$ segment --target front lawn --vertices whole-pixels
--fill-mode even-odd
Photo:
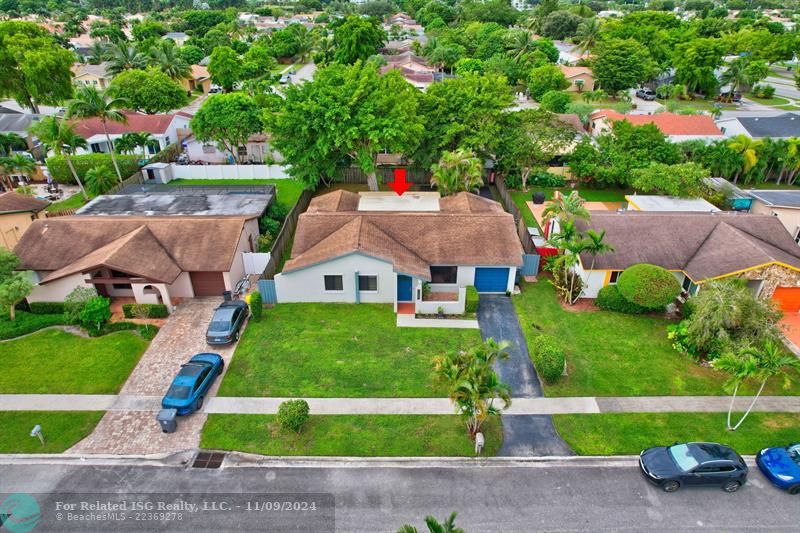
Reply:
[[[800,414],[782,413],[752,413],[736,432],[727,431],[725,423],[726,413],[606,413],[586,415],[557,415],[553,417],[556,428],[567,443],[580,455],[626,455],[637,454],[642,450],[649,447],[689,441],[719,442],[731,446],[741,454],[754,454],[764,447],[784,446],[790,443],[800,441]]]
[[[105,413],[101,411],[72,411],[68,412],[52,411],[7,411],[0,413],[0,453],[6,454],[19,453],[61,453],[68,449],[91,433],[97,424]],[[46,444],[41,444],[38,438],[29,436],[32,429],[37,424],[41,425]]]
[[[468,437],[462,417],[454,415],[312,415],[300,433],[280,429],[273,415],[238,415],[210,414],[204,428],[200,447],[207,449],[234,450],[264,455],[287,456],[362,456],[382,457],[401,456],[474,456],[474,442]],[[495,456],[501,445],[503,437],[500,417],[493,417],[484,424],[485,447],[482,456]]]
[[[292,209],[297,202],[304,189],[304,185],[295,179],[285,179],[178,179],[170,181],[168,185],[183,186],[199,185],[214,186],[239,185],[275,185],[276,189],[276,200],[288,209]]]
[[[627,396],[670,395],[725,395],[722,386],[728,375],[699,365],[674,350],[666,336],[666,327],[670,322],[661,317],[632,315],[598,310],[577,312],[565,311],[558,302],[554,289],[545,277],[534,283],[522,283],[522,294],[512,297],[523,330],[529,341],[539,332],[554,336],[567,353],[568,374],[557,383],[545,385],[546,396]],[[779,380],[772,380],[765,389],[764,394],[800,394],[800,384],[795,383],[790,391],[784,391]],[[757,388],[753,383],[742,386],[741,394],[754,394]]]
[[[67,324],[67,321],[63,314],[34,314],[17,310],[15,320],[11,321],[5,312],[0,318],[0,340],[12,339],[18,337],[31,333],[50,326]],[[0,351],[2,351],[2,345],[0,345]]]
[[[59,330],[47,330],[16,340],[0,343],[0,359],[2,366],[0,373],[0,394],[113,394],[117,393],[147,347],[148,342],[135,333],[124,331],[97,338],[85,338]]]
[[[390,305],[366,304],[280,304],[266,311],[259,322],[251,321],[243,335],[221,387],[220,396],[329,397],[420,397],[443,396],[443,391],[433,387],[432,357],[454,350],[465,349],[480,342],[479,330],[410,328],[396,328],[396,317]]]
[[[768,98],[755,97],[752,93],[746,93],[744,97],[757,103],[768,106],[782,106],[791,104],[790,100],[779,96],[775,96]]]

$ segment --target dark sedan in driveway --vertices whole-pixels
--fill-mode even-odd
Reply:
[[[211,345],[220,345],[229,344],[238,340],[240,334],[240,330],[244,323],[248,315],[249,311],[247,303],[242,300],[233,300],[224,302],[215,310],[207,330],[206,337],[207,343]]]
[[[174,379],[162,401],[162,409],[177,409],[177,415],[188,415],[202,408],[204,398],[217,376],[222,373],[224,362],[220,354],[208,353],[195,354],[187,363],[182,365],[180,370]]]
[[[746,482],[748,471],[747,465],[737,452],[726,446],[715,443],[677,443],[671,446],[650,448],[641,452],[639,462],[640,468],[647,480],[668,492],[673,492],[684,486],[718,486],[727,492],[735,492]]]

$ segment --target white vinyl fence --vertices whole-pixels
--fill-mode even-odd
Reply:
[[[243,256],[245,273],[249,275],[255,274],[259,275],[263,273],[270,259],[271,255],[270,253],[259,253],[243,252]]]
[[[180,165],[172,163],[171,166],[172,179],[286,179],[290,178],[284,166],[280,165]]]

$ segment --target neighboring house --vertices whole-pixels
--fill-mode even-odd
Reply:
[[[33,197],[19,194],[13,191],[0,192],[0,248],[13,249],[33,221],[39,218],[44,218],[46,208],[50,202],[40,200]]]
[[[183,88],[190,94],[199,89],[201,90],[203,94],[208,94],[212,84],[210,75],[206,66],[192,65],[191,70],[191,77],[187,79],[181,79],[180,82]]]
[[[156,143],[148,147],[148,152],[153,155],[190,134],[189,127],[191,116],[185,113],[148,115],[129,111],[123,112],[127,120],[126,124],[108,121],[106,127],[112,142],[126,133],[137,132],[146,132],[152,135]],[[76,127],[76,133],[86,139],[89,146],[89,151],[96,153],[102,152],[106,153],[110,152],[103,124],[98,118],[89,118],[75,121]],[[87,150],[79,149],[77,153],[87,153]]]
[[[725,138],[722,132],[709,115],[684,115],[666,112],[649,115],[636,115],[630,114],[626,115],[610,109],[602,109],[594,112],[590,115],[589,128],[592,135],[596,136],[610,131],[613,123],[617,121],[626,120],[637,127],[648,124],[654,124],[672,142],[681,142],[691,140],[700,140],[706,142],[711,142]]]
[[[751,213],[771,215],[777,217],[796,242],[800,244],[800,191],[794,190],[747,190],[746,193],[753,199],[749,209]]]
[[[795,296],[798,304],[794,311],[800,310],[800,249],[776,217],[771,216],[724,212],[702,213],[626,212],[592,212],[590,221],[577,223],[581,230],[592,229],[598,232],[605,231],[605,242],[614,247],[614,251],[596,256],[591,270],[592,256],[587,253],[581,254],[577,269],[587,286],[582,297],[595,298],[602,287],[616,282],[622,271],[635,264],[646,263],[660,266],[672,272],[685,291],[693,295],[708,281],[735,276],[746,279],[754,294],[765,298]]]
[[[771,138],[776,139],[786,139],[800,136],[800,114],[788,112],[778,115],[728,118],[716,122],[726,137],[734,137],[738,135],[743,135],[755,139]]]
[[[173,40],[178,47],[183,46],[189,38],[189,35],[183,32],[169,32],[162,37],[162,39],[169,39]]]
[[[720,211],[717,207],[704,199],[700,198],[684,198],[656,195],[645,195],[634,194],[625,196],[628,205],[628,209],[636,211],[657,212],[702,212],[707,213]]]
[[[399,70],[404,79],[419,89],[424,90],[435,80],[436,68],[428,64],[424,58],[417,56],[411,52],[405,52],[396,55],[384,54],[383,56],[387,63],[379,70],[384,74],[394,69]]]
[[[179,216],[243,216],[249,219],[262,217],[274,197],[274,187],[265,185],[271,192],[263,194],[242,192],[213,194],[203,194],[201,190],[209,190],[204,186],[196,193],[189,188],[182,188],[179,194],[149,190],[147,192],[98,196],[77,211],[76,215],[93,216],[144,216],[148,217]]]
[[[591,68],[587,67],[576,66],[558,65],[559,68],[566,78],[570,85],[566,90],[570,92],[593,91],[594,89],[595,80]]]
[[[239,161],[260,164],[271,164],[283,162],[283,155],[272,149],[267,134],[256,134],[249,137],[247,144],[239,149]],[[202,142],[191,136],[184,141],[184,151],[191,161],[205,161],[211,163],[229,163],[232,157],[229,151],[220,149],[214,141]]]
[[[100,295],[112,297],[133,297],[137,303],[163,303],[170,306],[175,299],[208,296],[222,297],[223,292],[233,290],[237,282],[244,274],[243,252],[255,251],[259,234],[258,218],[242,216],[74,216],[36,220],[21,238],[14,251],[21,260],[20,270],[33,270],[35,286],[27,301],[61,301],[77,287],[94,287]]]
[[[521,266],[523,252],[512,216],[504,211],[499,203],[468,193],[461,193],[440,199],[438,193],[407,193],[399,198],[393,193],[354,193],[341,190],[313,198],[306,213],[300,215],[290,258],[275,279],[278,302],[305,302],[390,303],[404,312],[418,312],[426,305],[423,284],[429,284],[432,293],[451,293],[462,311],[466,286],[475,286],[480,293],[503,293],[513,290],[517,268]]]
[[[114,76],[107,71],[108,62],[102,62],[96,65],[76,63],[72,67],[72,71],[74,75],[74,83],[79,86],[93,86],[100,90],[106,89],[110,84]]]
[[[37,140],[28,133],[28,131],[32,124],[41,120],[44,115],[25,113],[17,113],[12,112],[8,113],[0,113],[0,134],[15,134],[26,140],[28,150],[33,150],[38,144]]]

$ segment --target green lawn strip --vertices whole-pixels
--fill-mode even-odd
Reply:
[[[250,321],[237,348],[220,390],[221,396],[390,397],[421,397],[444,396],[444,390],[433,386],[432,357],[456,350],[465,349],[481,342],[478,330],[460,329],[398,328],[392,306],[375,304],[282,304],[266,311],[260,321]]]
[[[207,449],[233,450],[266,455],[291,456],[299,455],[322,456],[474,456],[474,442],[469,438],[462,417],[452,415],[312,415],[299,434],[280,428],[272,415],[242,415],[210,414],[204,428],[200,447]],[[482,456],[495,456],[502,443],[502,426],[499,417],[492,417],[484,423],[485,447]]]
[[[288,179],[178,179],[170,181],[169,185],[181,186],[194,185],[220,186],[233,185],[263,185],[270,184],[276,186],[277,201],[290,209],[296,204],[304,189],[304,185],[300,182],[296,180],[287,178]]]
[[[534,283],[522,283],[522,294],[512,297],[523,330],[529,341],[537,334],[543,333],[556,337],[567,354],[568,374],[557,383],[545,385],[545,395],[554,397],[591,396],[725,395],[723,384],[729,375],[700,365],[675,351],[666,335],[667,320],[657,316],[640,316],[598,310],[574,312],[564,310],[557,301],[554,289],[545,277]],[[775,379],[768,384],[763,393],[773,395],[800,394],[800,379],[796,381],[790,390],[783,390],[781,380]],[[755,394],[758,384],[746,382],[739,394]]]
[[[125,331],[94,338],[84,338],[59,330],[47,330],[16,340],[0,343],[0,359],[2,366],[0,373],[0,394],[112,394],[117,393],[147,347],[148,342],[135,333]]]
[[[70,197],[54,202],[47,206],[46,211],[51,212],[60,212],[80,208],[86,203],[83,198],[81,193],[78,191]],[[93,196],[89,195],[91,200]]]
[[[751,93],[747,93],[743,96],[746,98],[760,104],[770,106],[781,106],[791,104],[790,100],[782,97],[774,96],[770,98],[762,98],[753,96]]]
[[[91,433],[105,413],[100,411],[1,411],[0,419],[0,453],[6,454],[19,453],[62,453]],[[46,444],[41,444],[38,438],[29,436],[32,429],[37,424],[41,425]]]
[[[605,413],[603,414],[557,415],[553,417],[556,428],[564,440],[580,455],[624,455],[637,454],[645,448],[687,441],[704,442],[718,442],[731,446],[741,454],[756,454],[761,448],[779,446],[800,441],[800,414],[790,413],[752,413],[736,432],[726,430],[726,413]]]
[[[63,314],[34,314],[17,310],[15,320],[11,321],[6,313],[0,319],[0,340],[12,339],[35,332],[46,327],[57,325],[64,325],[68,323]],[[2,352],[2,348],[0,344],[0,352]]]
[[[743,188],[764,189],[771,190],[769,189],[788,190],[796,190],[800,189],[800,185],[783,183],[779,184],[775,184],[774,182],[761,182],[763,183],[749,184],[744,186]]]

